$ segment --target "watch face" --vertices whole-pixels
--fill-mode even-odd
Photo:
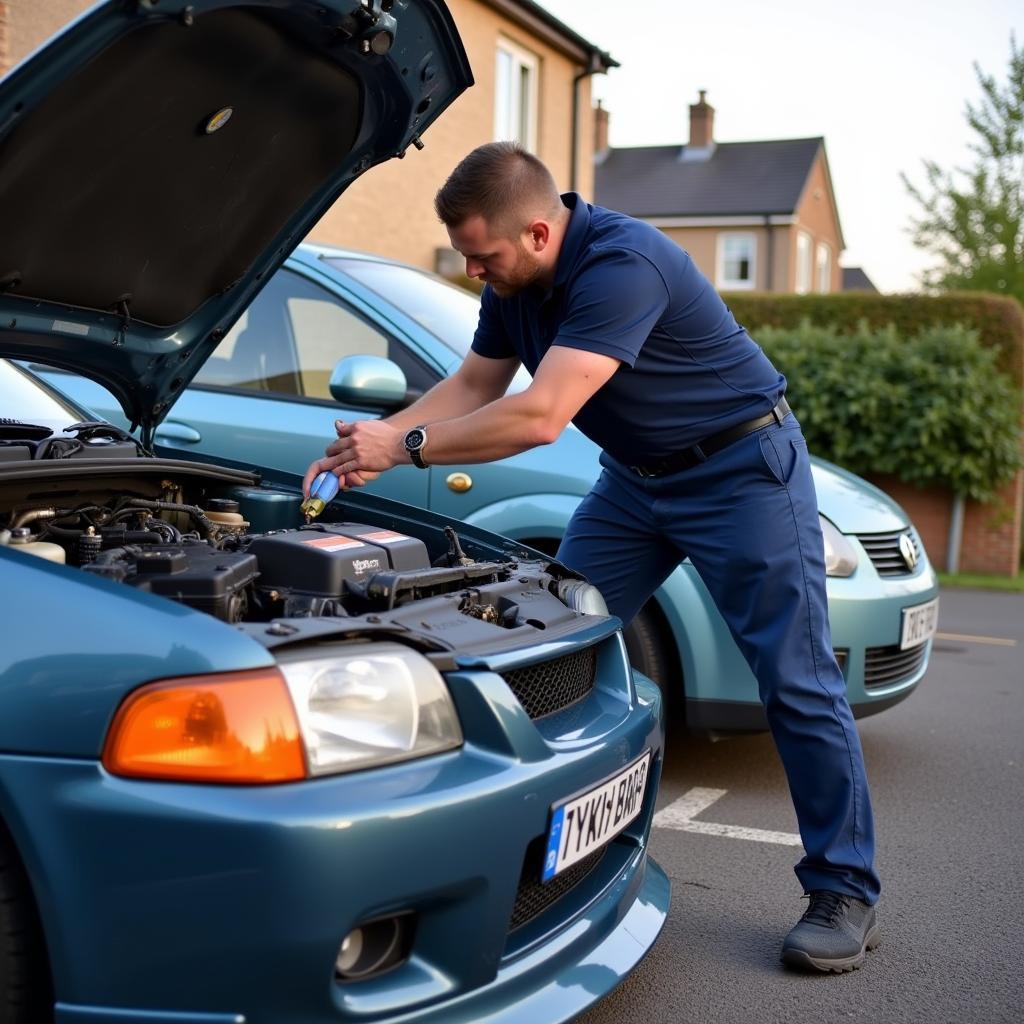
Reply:
[[[424,444],[424,431],[418,428],[414,428],[406,434],[404,442],[406,449],[410,451],[418,450]]]

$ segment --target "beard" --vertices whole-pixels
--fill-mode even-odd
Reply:
[[[484,279],[497,296],[502,299],[511,297],[519,293],[534,283],[540,275],[541,271],[540,263],[526,248],[521,242],[517,242],[517,256],[516,261],[512,268],[499,279],[489,277]]]

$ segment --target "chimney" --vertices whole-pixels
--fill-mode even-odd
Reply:
[[[713,144],[713,130],[714,108],[705,101],[706,90],[699,90],[699,103],[690,105],[690,126],[689,147],[710,148]]]
[[[609,117],[609,112],[602,107],[600,98],[594,111],[594,128],[595,132],[594,143],[594,154],[596,158],[608,151]]]

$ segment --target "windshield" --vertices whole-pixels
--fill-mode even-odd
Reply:
[[[49,427],[55,431],[61,431],[66,427],[87,418],[82,411],[77,409],[71,404],[59,398],[34,376],[5,360],[0,360],[0,420],[12,420],[18,423]]]
[[[437,275],[399,264],[355,258],[330,258],[325,261],[376,293],[448,347],[460,358],[464,358],[469,351],[479,318],[480,301],[477,295],[451,284]],[[531,377],[524,367],[520,366],[509,387],[508,393],[521,392],[529,386]]]

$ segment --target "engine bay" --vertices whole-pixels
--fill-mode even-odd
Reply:
[[[473,640],[571,625],[577,614],[570,595],[582,583],[559,565],[505,541],[505,550],[466,541],[448,520],[379,498],[352,502],[341,494],[318,521],[307,523],[301,513],[301,496],[293,490],[262,484],[254,474],[211,465],[149,458],[94,462],[63,460],[0,468],[0,546],[77,569],[85,574],[174,601],[263,636],[279,637],[308,632],[302,624],[333,622],[403,631],[418,636],[433,649],[463,648]]]

